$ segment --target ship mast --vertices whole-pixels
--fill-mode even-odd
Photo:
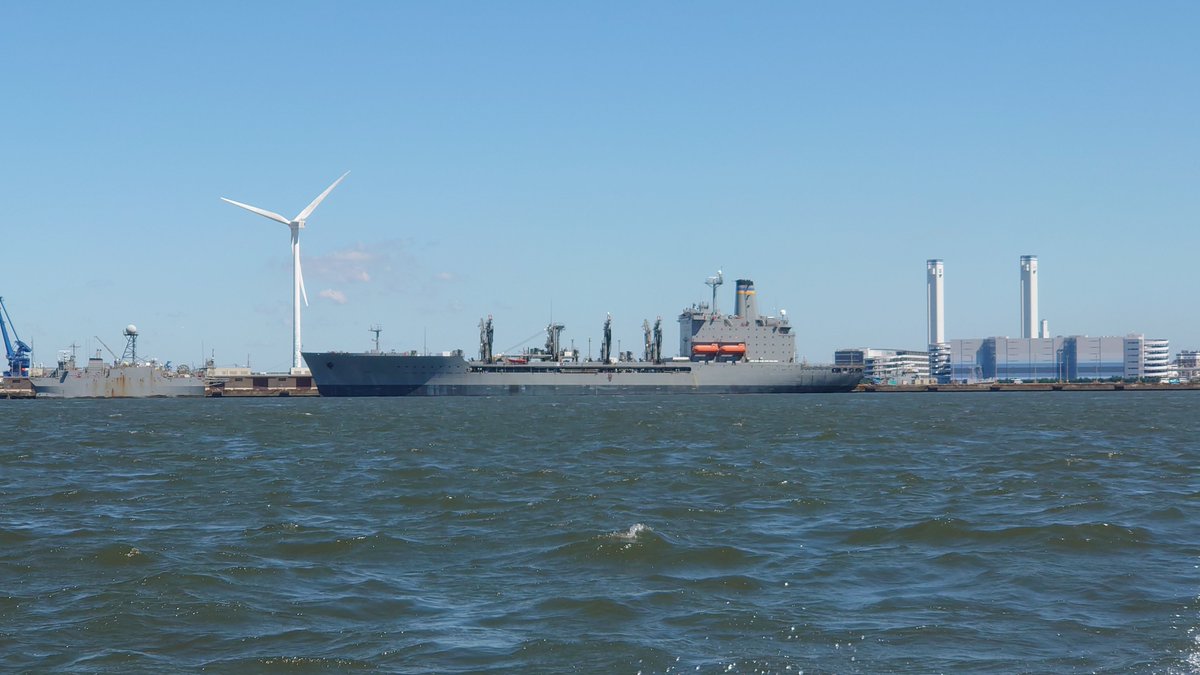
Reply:
[[[374,354],[380,354],[380,334],[382,330],[381,324],[373,324],[367,331],[374,333]]]
[[[705,283],[712,288],[712,296],[711,311],[714,315],[718,314],[717,303],[717,288],[723,284],[723,272],[719,269],[717,275],[706,279]]]

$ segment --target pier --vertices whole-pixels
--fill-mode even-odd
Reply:
[[[26,378],[5,378],[0,381],[0,399],[30,399],[35,398],[35,392],[30,381]]]
[[[208,380],[205,389],[205,396],[211,398],[234,397],[307,397],[318,396],[319,392],[312,382],[312,377],[307,375],[294,375],[283,373],[260,373],[216,378]]]

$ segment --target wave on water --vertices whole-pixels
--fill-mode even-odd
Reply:
[[[620,530],[591,536],[586,539],[572,542],[558,547],[554,552],[569,559],[588,561],[653,562],[659,560],[673,548],[672,543],[657,533],[650,527],[642,523],[637,523],[624,530]]]
[[[648,537],[654,533],[650,527],[642,523],[635,523],[626,530],[609,533],[607,536],[618,541],[630,542],[634,542],[643,536]]]

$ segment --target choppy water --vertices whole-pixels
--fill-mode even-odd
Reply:
[[[806,673],[955,672],[1200,672],[1200,395],[1192,392],[956,394],[535,399],[0,401],[0,666],[11,671],[409,672]]]

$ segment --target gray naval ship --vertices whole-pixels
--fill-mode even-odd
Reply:
[[[57,366],[49,375],[29,377],[37,398],[136,398],[159,397],[201,397],[206,394],[203,379],[193,377],[183,368],[173,371],[156,363],[139,362],[136,353],[137,328],[130,324],[124,331],[127,342],[124,354],[112,364],[107,363],[97,354],[89,358],[84,368],[77,367],[74,352],[60,352]]]
[[[713,304],[700,303],[684,310],[679,317],[680,334],[679,357],[663,359],[661,318],[652,326],[644,321],[645,351],[642,360],[635,360],[630,352],[614,355],[611,350],[611,315],[605,322],[599,361],[580,360],[577,352],[561,348],[562,324],[548,325],[545,349],[530,349],[518,356],[492,355],[492,317],[480,322],[480,358],[467,361],[460,350],[442,355],[379,353],[311,352],[302,353],[321,396],[461,396],[638,394],[704,394],[843,392],[853,390],[863,376],[862,368],[804,364],[795,360],[795,337],[786,317],[761,316],[757,309],[754,285],[750,280],[737,280],[735,313],[726,316],[716,311],[716,292],[723,279],[720,274],[706,281],[713,288]]]

